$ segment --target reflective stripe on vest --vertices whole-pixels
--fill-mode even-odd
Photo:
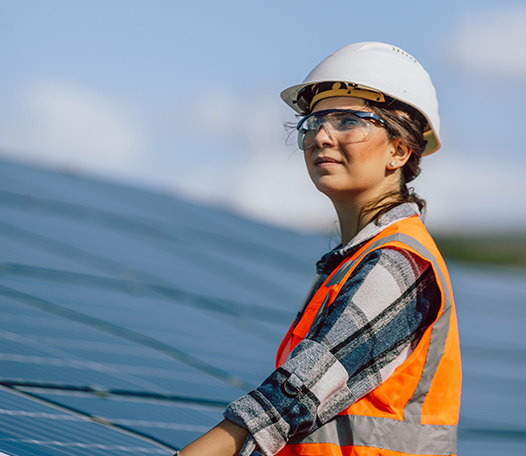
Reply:
[[[292,326],[278,353],[278,359],[283,360],[321,315],[324,309],[334,301],[337,293],[330,293],[333,286],[341,287],[358,264],[366,255],[376,249],[388,246],[403,248],[417,254],[431,263],[442,295],[441,308],[433,324],[428,327],[414,351],[379,388],[389,388],[391,379],[417,359],[423,366],[413,393],[403,408],[400,419],[382,416],[383,410],[371,411],[376,389],[306,437],[293,437],[281,451],[279,456],[294,455],[354,455],[454,455],[456,451],[456,421],[458,414],[461,376],[455,313],[447,273],[442,259],[438,259],[427,247],[404,231],[410,231],[437,251],[419,219],[410,218],[399,221],[394,228],[384,230],[367,244],[364,249],[343,262],[319,288],[313,298],[319,293],[318,302],[324,299],[309,328],[304,328],[293,337]],[[447,421],[428,412],[423,417],[423,405],[430,391],[441,361],[445,363],[440,371],[452,374],[454,381],[444,387],[444,395],[451,393],[450,407],[456,417],[454,422],[429,422],[434,421]],[[440,385],[433,385],[433,396],[440,395]],[[368,400],[368,407],[362,408],[360,402]],[[358,414],[353,410],[363,410],[369,413]]]

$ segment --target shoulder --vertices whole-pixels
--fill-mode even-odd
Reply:
[[[427,317],[437,312],[428,310],[438,309],[440,302],[440,294],[431,264],[426,260],[406,249],[396,247],[386,246],[372,251],[363,258],[345,282],[325,314],[323,320],[323,327],[318,327],[311,337],[335,339],[335,334],[361,333],[364,331],[378,336],[379,331],[390,333],[391,329],[397,334],[407,327],[407,334],[412,334]]]
[[[435,282],[433,270],[430,263],[419,256],[405,249],[387,246],[375,250],[366,255],[358,265],[340,291],[339,298],[340,303],[346,305],[350,302],[361,309],[375,307],[375,312],[379,312],[383,309],[408,298],[417,299],[422,291],[434,289],[428,285]]]
[[[366,279],[371,280],[380,280],[390,277],[400,285],[413,282],[431,267],[430,263],[418,255],[408,250],[398,247],[386,246],[375,250],[366,255],[360,262],[351,276],[349,280],[359,282]]]

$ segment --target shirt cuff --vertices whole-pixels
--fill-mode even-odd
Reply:
[[[285,446],[287,439],[286,435],[290,427],[279,415],[272,405],[257,389],[246,395],[231,403],[224,412],[224,417],[235,424],[248,430],[249,434],[246,441],[240,456],[249,456],[256,447],[258,452],[265,456],[271,456],[276,454]],[[271,417],[279,418],[274,422]]]
[[[255,440],[251,434],[249,434],[246,439],[243,446],[240,451],[239,456],[248,456],[252,455],[257,446],[257,444]]]

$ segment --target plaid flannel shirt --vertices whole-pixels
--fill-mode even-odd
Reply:
[[[225,418],[250,431],[239,456],[249,456],[255,449],[267,456],[276,454],[290,438],[309,434],[385,381],[400,364],[408,358],[425,330],[435,318],[440,305],[440,293],[430,264],[419,257],[403,249],[384,247],[370,253],[364,258],[344,285],[333,304],[328,307],[303,340],[294,349],[285,363],[271,374],[258,388],[230,404],[224,414]],[[345,246],[340,246],[323,256],[317,264],[319,277],[315,290],[340,263],[362,245],[392,223],[418,213],[417,205],[406,203],[391,210],[364,228]],[[302,388],[299,395],[290,398],[281,388],[289,374],[289,386]]]

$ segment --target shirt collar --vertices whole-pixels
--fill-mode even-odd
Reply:
[[[323,268],[328,261],[346,257],[349,253],[357,247],[378,234],[388,226],[402,219],[421,214],[416,203],[404,203],[395,207],[384,214],[375,221],[372,221],[361,230],[344,246],[340,245],[323,256],[317,264],[318,271]]]

